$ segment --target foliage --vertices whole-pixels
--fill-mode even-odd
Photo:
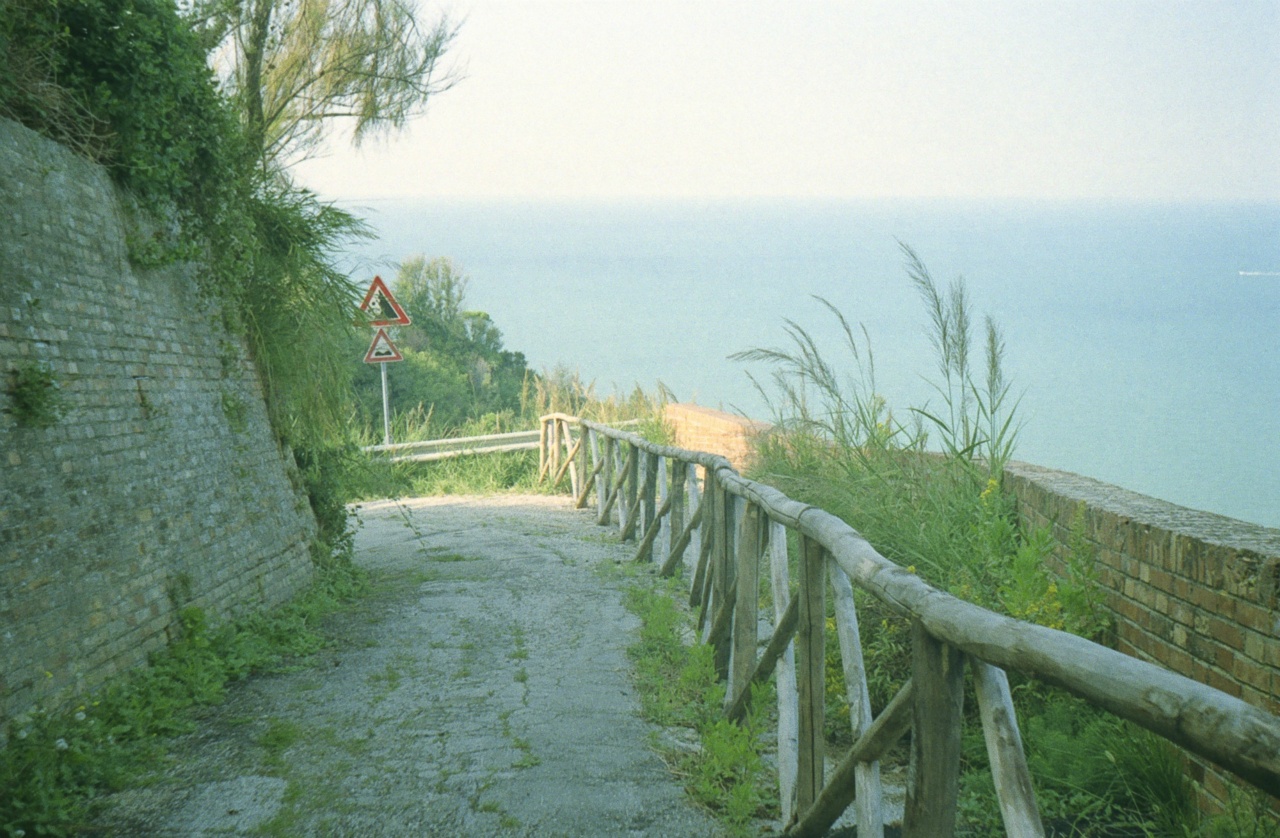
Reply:
[[[418,28],[413,3],[408,0],[187,0],[188,17],[207,50],[218,58],[226,86],[237,100],[251,146],[267,168],[308,156],[322,140],[328,126],[341,119],[350,120],[353,142],[402,128],[408,119],[422,110],[429,98],[451,87],[456,78],[436,67],[458,31],[444,18],[426,32]]]
[[[0,102],[4,113],[104,162],[117,180],[151,208],[196,212],[227,197],[224,175],[234,168],[239,149],[233,116],[219,96],[197,39],[166,0],[12,0],[0,9],[0,41],[12,61],[0,76]]]
[[[1010,385],[1003,373],[1004,341],[991,316],[985,318],[985,376],[981,383],[974,379],[971,360],[972,324],[966,288],[962,280],[953,281],[944,295],[917,254],[908,245],[902,244],[909,277],[924,301],[929,317],[930,337],[938,364],[939,379],[933,385],[943,400],[944,412],[933,411],[928,405],[913,409],[938,429],[945,453],[958,458],[981,457],[993,475],[1000,474],[1014,447],[1017,429],[1014,423],[1016,404],[1010,404]]]
[[[129,243],[136,267],[152,267],[178,259],[197,259],[202,289],[219,303],[223,321],[234,337],[225,349],[224,374],[231,373],[239,333],[245,335],[264,386],[273,430],[310,467],[336,474],[334,465],[319,462],[328,455],[343,460],[350,395],[350,347],[355,290],[335,265],[336,252],[352,238],[367,235],[367,228],[353,216],[294,186],[283,168],[263,164],[259,146],[242,131],[243,100],[231,101],[221,93],[207,65],[208,28],[196,33],[170,0],[13,0],[0,7],[0,49],[11,61],[0,72],[0,110],[104,163],[136,203]],[[391,113],[405,113],[387,87],[372,86],[364,99],[373,130]],[[373,40],[360,47],[390,68],[400,60],[386,52],[413,43]],[[271,68],[296,86],[318,83],[305,63]],[[199,4],[202,11],[234,16],[246,11],[243,2]],[[223,403],[234,426],[242,412],[232,400]],[[402,17],[386,31],[407,34]],[[369,21],[361,16],[349,34],[358,34]],[[327,54],[341,53],[354,45],[333,44]],[[337,543],[329,519],[320,522]],[[332,519],[332,510],[318,509],[320,517]],[[229,36],[229,17],[219,32]],[[369,5],[347,4],[347,12]],[[313,16],[322,7],[307,3]],[[331,117],[331,109],[310,116]]]
[[[429,415],[436,437],[452,433],[457,427],[488,414],[520,411],[522,393],[531,374],[522,353],[504,350],[501,333],[486,313],[465,310],[465,290],[470,280],[449,259],[415,256],[402,263],[391,289],[413,323],[394,329],[394,339],[405,358],[390,373],[390,404],[394,415],[423,410]],[[367,424],[374,424],[380,417],[381,392],[380,371],[361,363],[356,375],[357,404]],[[364,348],[351,345],[351,358]]]
[[[628,649],[645,717],[659,725],[689,727],[697,731],[701,746],[691,751],[669,751],[665,755],[674,772],[683,777],[688,795],[718,816],[733,835],[749,835],[754,819],[776,811],[777,803],[770,770],[764,763],[760,741],[761,709],[758,705],[740,726],[724,718],[724,686],[716,680],[713,648],[703,644],[686,645],[682,639],[690,618],[676,604],[672,592],[639,581],[627,590],[626,606],[641,619],[640,640]]]
[[[61,392],[61,385],[47,365],[37,361],[21,362],[10,371],[10,380],[8,390],[11,405],[8,409],[20,425],[36,428],[50,427],[58,422],[65,411],[65,400]]]
[[[346,437],[350,406],[352,318],[358,299],[356,290],[335,264],[344,243],[370,235],[365,224],[350,214],[319,201],[315,196],[279,180],[263,186],[242,205],[253,231],[251,262],[260,279],[239,284],[235,297],[250,338],[254,359],[265,388],[272,425],[283,440],[294,446],[323,448],[337,444]]]
[[[180,638],[154,657],[150,667],[121,678],[64,713],[36,711],[10,720],[7,747],[0,749],[0,827],[9,835],[72,835],[80,832],[88,799],[100,791],[121,788],[130,778],[149,771],[163,747],[161,738],[192,729],[191,709],[221,701],[227,685],[254,672],[271,670],[287,659],[317,653],[325,643],[316,622],[364,589],[364,576],[348,567],[323,573],[306,593],[281,608],[212,630],[200,608],[186,607],[179,612]]]

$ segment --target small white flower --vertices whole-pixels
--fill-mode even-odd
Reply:
[[[18,730],[17,737],[19,739],[23,739],[27,738],[28,734],[28,730],[24,729]]]
[[[86,718],[86,714],[83,712],[77,712],[74,717],[76,721],[83,722]]]
[[[55,741],[55,746],[59,751],[66,750],[70,747],[64,738],[60,738]]]

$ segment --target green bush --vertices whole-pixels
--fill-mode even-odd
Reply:
[[[684,781],[686,790],[692,799],[714,813],[733,835],[750,835],[754,819],[776,813],[778,805],[772,768],[763,762],[761,741],[762,713],[769,702],[757,702],[742,725],[731,722],[724,717],[724,685],[716,680],[713,647],[702,644],[686,645],[682,639],[690,618],[673,599],[677,588],[654,587],[651,583],[637,582],[626,591],[626,606],[641,619],[640,639],[627,650],[634,666],[634,676],[644,716],[658,725],[690,727],[696,731],[701,745],[694,751],[664,751],[664,756]]]

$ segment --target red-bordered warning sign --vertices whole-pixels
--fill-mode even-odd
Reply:
[[[412,322],[405,311],[395,299],[380,276],[375,276],[359,308],[371,317],[368,325],[375,327],[408,325]]]
[[[403,356],[391,341],[384,328],[378,328],[364,359],[364,363],[383,363],[399,361],[403,361]]]

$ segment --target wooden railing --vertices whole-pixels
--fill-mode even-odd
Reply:
[[[637,540],[636,560],[660,563],[663,576],[687,563],[691,570],[690,605],[696,609],[702,640],[714,646],[717,672],[727,683],[725,713],[741,720],[759,687],[777,672],[779,794],[788,837],[822,835],[856,797],[858,836],[883,836],[878,759],[909,730],[914,730],[903,832],[906,836],[948,836],[954,832],[960,760],[965,665],[970,668],[1000,808],[1009,836],[1044,836],[1005,672],[1007,668],[1062,688],[1115,715],[1131,721],[1227,769],[1271,795],[1280,796],[1280,718],[1212,688],[1073,635],[1005,617],[943,593],[887,559],[841,519],[739,475],[724,457],[651,443],[628,431],[561,414],[543,417],[541,475],[559,484],[568,474],[579,509],[595,494],[598,524],[617,523],[623,541]],[[856,584],[912,623],[911,679],[877,717],[871,712],[852,588]],[[829,777],[824,776],[825,617],[828,586],[831,591],[855,742]],[[756,654],[760,565],[767,555],[772,583],[775,631],[763,653]],[[788,560],[787,531],[797,533],[796,562]]]

